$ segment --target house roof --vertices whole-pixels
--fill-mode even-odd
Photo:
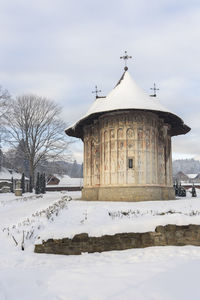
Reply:
[[[175,175],[178,176],[183,176],[188,177],[188,174],[183,173],[185,172],[180,171]]]
[[[14,180],[15,179],[19,179],[21,180],[22,175],[21,173],[17,173],[16,171],[12,169],[8,169],[4,167],[1,167],[0,172],[0,178],[1,182],[3,180],[11,180],[12,176]],[[29,179],[25,177],[26,181],[27,180]]]
[[[198,173],[194,174],[185,174],[189,177],[187,178],[193,179],[197,177],[198,175]]]
[[[122,76],[118,83],[115,87],[107,96],[102,98],[97,96],[97,98],[84,116],[73,125],[67,128],[65,132],[71,136],[82,138],[83,136],[83,125],[91,123],[93,119],[97,118],[104,113],[109,112],[124,110],[138,110],[149,111],[154,112],[162,118],[163,118],[165,122],[171,124],[171,135],[178,135],[187,133],[191,129],[186,125],[185,125],[182,119],[162,105],[157,97],[151,97],[142,90],[136,83],[130,75],[128,71],[125,71]]]
[[[71,177],[67,175],[62,175],[62,176],[55,174],[57,175],[52,175],[59,180],[58,184],[56,184],[56,186],[63,187],[68,187],[73,186],[71,187],[75,187],[79,186],[77,187],[83,186],[83,178],[71,178]],[[55,187],[55,185],[48,184],[48,187]]]

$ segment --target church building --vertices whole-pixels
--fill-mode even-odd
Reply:
[[[183,120],[175,114],[163,106],[161,104],[157,97],[151,97],[144,92],[135,82],[129,73],[126,64],[125,69],[120,80],[111,92],[105,97],[98,96],[86,114],[72,126],[66,129],[66,134],[82,139],[84,146],[84,186],[82,192],[82,200],[117,201],[134,201],[157,200],[166,200],[175,198],[172,179],[172,166],[171,137],[189,132],[190,128],[184,124]],[[125,61],[129,58],[125,52],[126,55],[122,57]]]

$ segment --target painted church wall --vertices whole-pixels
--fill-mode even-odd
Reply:
[[[152,185],[172,186],[172,180],[171,145],[171,138],[168,133],[170,128],[155,114],[150,112],[127,112],[109,113],[102,116],[92,124],[84,127],[84,187],[107,186]]]

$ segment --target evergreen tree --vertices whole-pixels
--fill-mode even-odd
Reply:
[[[41,182],[40,180],[41,184],[41,193],[43,193],[43,195],[46,191],[46,184],[45,173],[41,174],[41,175],[40,179],[41,177]]]
[[[46,177],[44,172],[43,174],[43,194],[47,193],[46,192]]]
[[[14,181],[12,176],[11,181],[11,188],[10,189],[11,193],[14,193]]]
[[[40,193],[44,194],[43,193],[43,173],[41,173],[40,176]]]
[[[1,170],[3,163],[3,153],[1,149],[1,136],[0,139],[0,170]]]
[[[43,193],[43,175],[41,172],[40,177],[40,193]]]
[[[29,192],[32,193],[33,191],[32,180],[32,176],[30,176],[29,183]]]
[[[46,192],[46,180],[45,173],[43,173],[43,194],[47,193]]]
[[[40,175],[38,171],[37,176],[36,185],[35,192],[36,194],[40,194]]]
[[[23,172],[22,174],[21,181],[21,185],[22,193],[25,193],[25,177]]]

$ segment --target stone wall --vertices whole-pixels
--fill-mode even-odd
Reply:
[[[200,246],[200,225],[186,225],[182,226],[172,225],[168,225],[164,226],[157,226],[154,232],[138,233],[121,233],[113,235],[106,235],[99,237],[89,237],[87,233],[75,235],[72,239],[66,238],[56,240],[52,239],[45,241],[41,244],[35,246],[35,252],[38,253],[63,254],[66,255],[77,255],[86,252],[90,253],[97,252],[109,251],[114,250],[122,250],[134,248],[142,248],[152,246],[180,246],[189,245]]]

